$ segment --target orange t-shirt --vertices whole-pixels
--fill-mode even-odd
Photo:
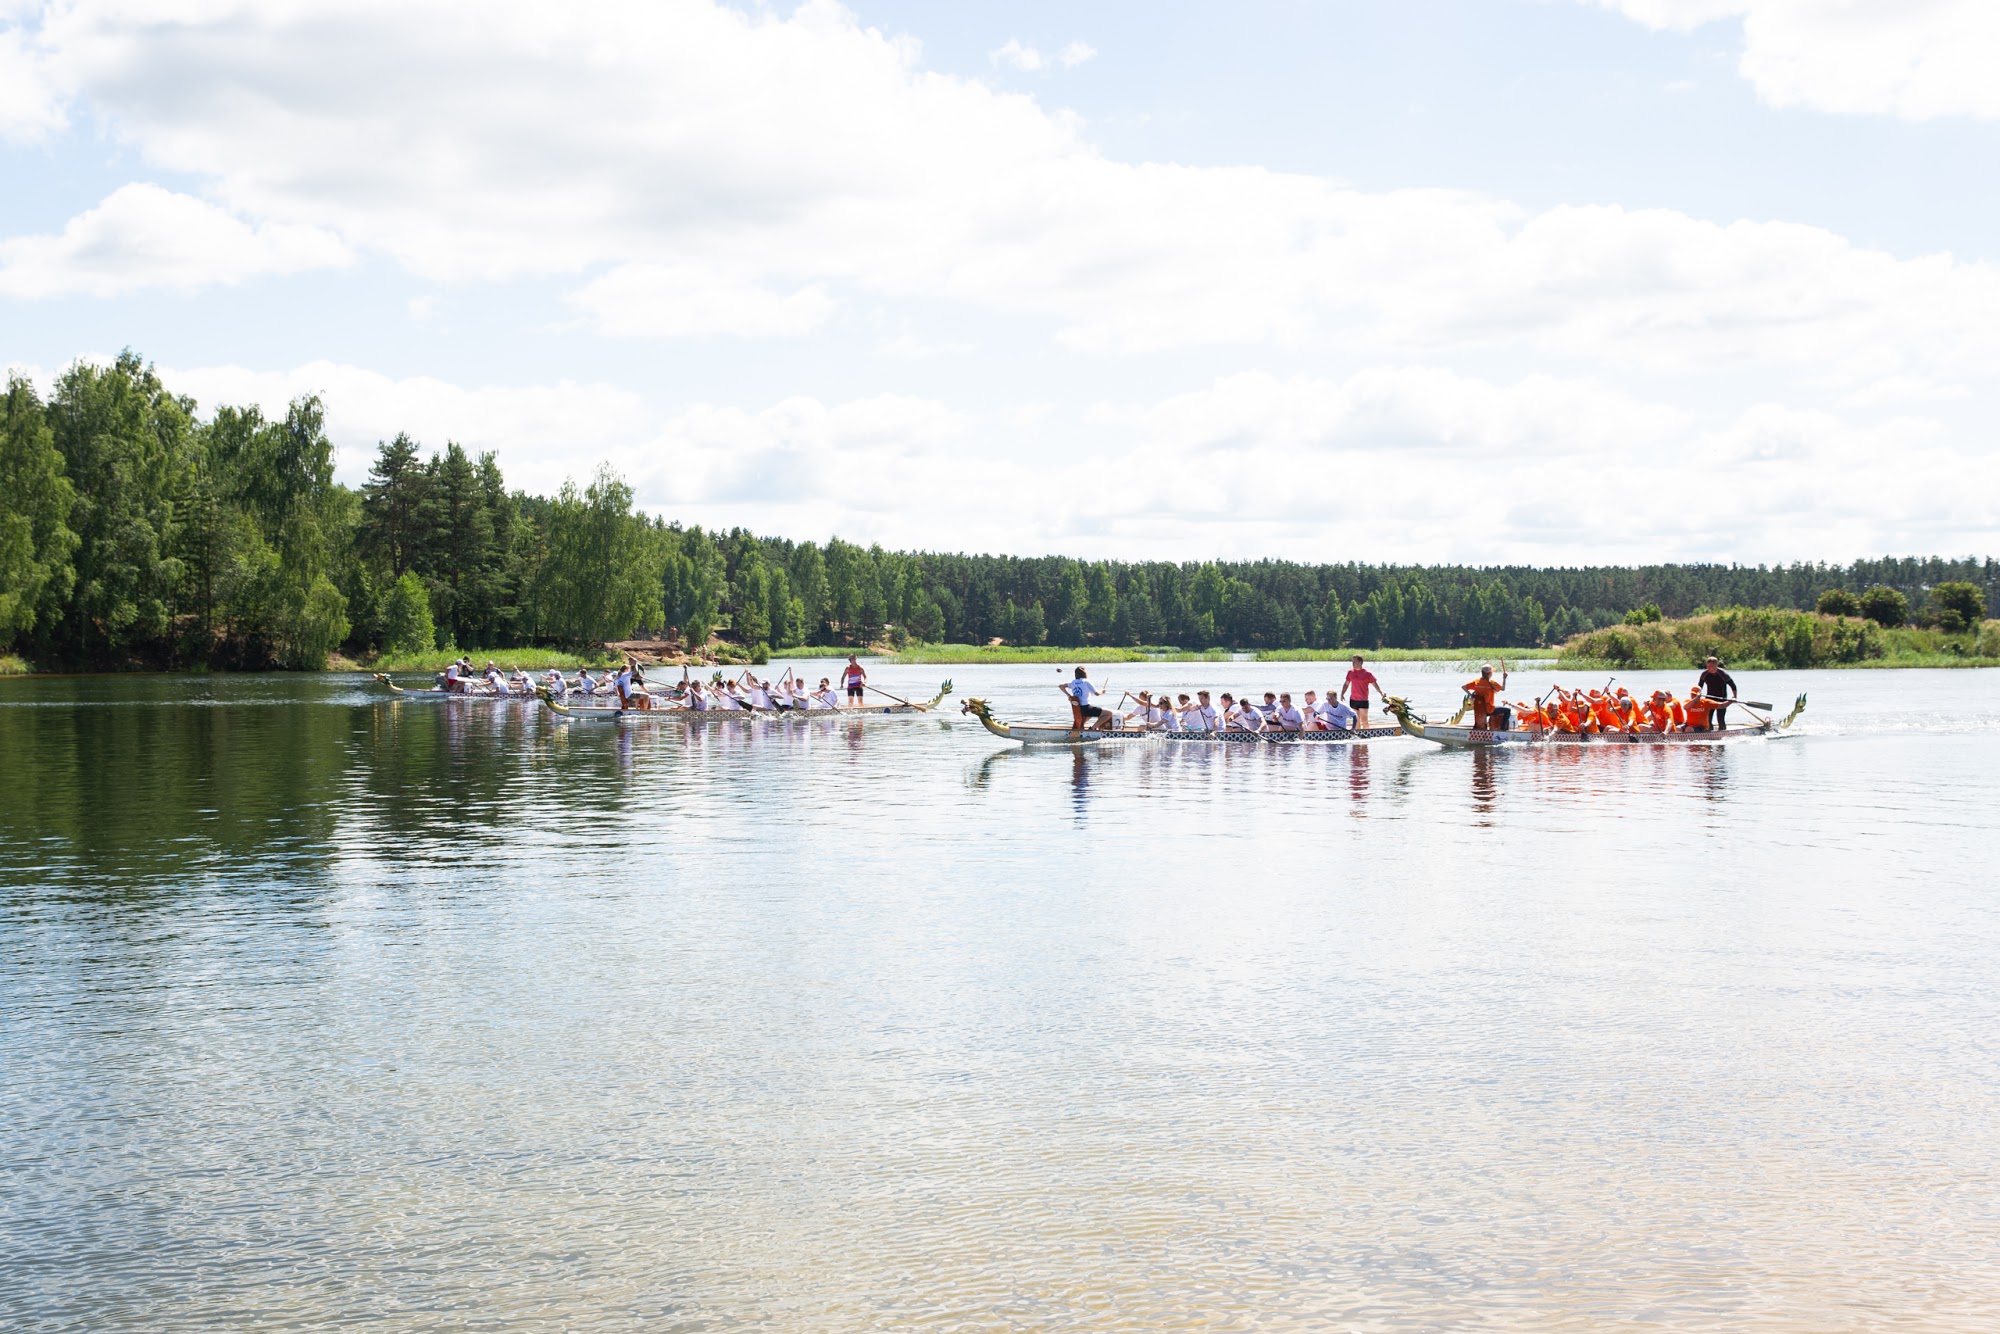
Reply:
[[[1496,698],[1502,687],[1499,681],[1488,678],[1481,678],[1465,684],[1463,689],[1474,696],[1481,712],[1491,712]]]

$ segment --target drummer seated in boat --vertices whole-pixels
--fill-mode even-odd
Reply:
[[[1478,677],[1461,687],[1470,698],[1472,710],[1472,725],[1475,730],[1489,729],[1498,694],[1506,687],[1508,675],[1502,661],[1500,680],[1494,680],[1494,666],[1490,663],[1481,663]]]
[[[1072,730],[1085,730],[1095,723],[1100,731],[1104,728],[1107,715],[1106,710],[1090,702],[1093,696],[1099,693],[1096,686],[1088,680],[1086,668],[1080,666],[1075,669],[1073,680],[1057,687],[1068,697],[1072,708]]]

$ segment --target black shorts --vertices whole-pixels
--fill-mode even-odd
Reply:
[[[863,697],[865,692],[865,686],[854,686],[850,685],[846,689],[847,698],[858,699]]]
[[[1098,706],[1086,704],[1079,706],[1080,714],[1084,719],[1100,718],[1105,716],[1105,710]]]
[[[1357,712],[1367,711],[1369,708],[1369,701],[1367,697],[1354,696],[1356,697],[1350,697],[1349,706]]]

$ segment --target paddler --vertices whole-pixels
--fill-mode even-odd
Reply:
[[[1507,685],[1508,675],[1503,660],[1500,665],[1500,679],[1495,681],[1493,664],[1484,662],[1480,664],[1479,675],[1475,680],[1466,683],[1462,688],[1472,701],[1473,729],[1485,730],[1489,727],[1498,694]]]
[[[568,691],[567,683],[560,670],[552,667],[547,673],[544,682],[549,697],[555,700],[562,700],[566,698]]]
[[[1220,715],[1210,701],[1210,692],[1202,690],[1197,692],[1197,701],[1194,708],[1182,710],[1182,726],[1185,731],[1214,731],[1221,725]]]
[[[1701,687],[1698,685],[1692,689],[1682,706],[1687,720],[1686,730],[1690,732],[1705,732],[1710,730],[1711,717],[1714,711],[1714,706],[1704,693]]]
[[[1294,706],[1290,693],[1279,694],[1276,708],[1272,718],[1272,724],[1276,729],[1296,732],[1304,729],[1305,718],[1301,711]]]

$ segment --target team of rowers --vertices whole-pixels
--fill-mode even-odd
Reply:
[[[1737,685],[1714,656],[1707,658],[1702,675],[1683,700],[1662,689],[1641,700],[1622,686],[1600,690],[1569,690],[1557,685],[1538,701],[1501,705],[1497,700],[1507,681],[1504,661],[1497,681],[1492,664],[1481,664],[1479,677],[1463,685],[1476,729],[1553,731],[1567,733],[1627,733],[1660,734],[1725,730],[1728,707],[1737,694]]]
[[[1103,696],[1082,666],[1075,669],[1074,678],[1058,687],[1070,701],[1073,729],[1188,731],[1351,731],[1367,728],[1371,693],[1380,683],[1356,655],[1340,688],[1322,697],[1308,690],[1297,705],[1289,693],[1265,691],[1261,703],[1223,691],[1215,701],[1207,690],[1170,696],[1167,692],[1123,693],[1116,708],[1093,702]],[[1581,733],[1618,732],[1647,733],[1722,731],[1737,684],[1712,656],[1685,700],[1658,689],[1642,701],[1623,688],[1577,691],[1556,687],[1535,703],[1500,704],[1499,697],[1509,678],[1503,661],[1496,680],[1492,663],[1481,663],[1479,676],[1463,685],[1476,729],[1518,729]]]
[[[1348,731],[1367,728],[1372,688],[1379,683],[1357,655],[1339,691],[1329,690],[1323,700],[1316,691],[1306,691],[1298,704],[1289,692],[1264,691],[1262,703],[1227,691],[1212,699],[1210,690],[1198,690],[1194,695],[1144,691],[1123,693],[1116,708],[1092,702],[1103,695],[1089,679],[1086,668],[1076,667],[1073,679],[1058,686],[1069,700],[1075,730],[1095,729],[1189,732]]]
[[[500,697],[529,697],[545,692],[553,701],[563,701],[574,695],[615,697],[620,709],[765,712],[837,710],[843,707],[842,697],[829,678],[821,678],[815,688],[788,669],[777,683],[752,676],[747,670],[731,681],[717,673],[707,685],[684,672],[680,683],[656,692],[648,688],[641,665],[629,656],[623,666],[594,677],[588,668],[579,669],[573,679],[566,679],[559,669],[550,669],[540,680],[518,667],[506,674],[491,659],[477,675],[469,658],[461,657],[441,673],[441,686],[447,693],[482,694]],[[866,672],[852,655],[841,673],[848,707],[861,706],[866,688]]]

